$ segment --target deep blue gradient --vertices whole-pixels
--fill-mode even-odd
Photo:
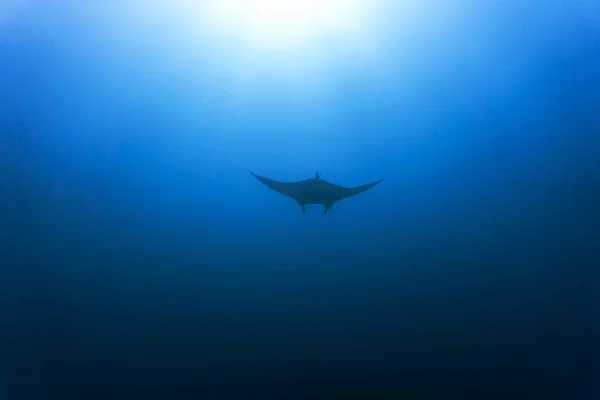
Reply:
[[[168,29],[150,32],[142,38],[108,23],[113,16],[91,12],[93,2],[38,2],[0,26],[0,386],[17,399],[248,399],[379,398],[416,399],[487,398],[600,399],[600,280],[598,251],[600,216],[600,5],[597,1],[495,1],[453,0],[443,3],[454,12],[413,27],[408,39],[396,40],[402,17],[389,14],[382,42],[385,75],[343,61],[323,65],[324,82],[318,90],[306,90],[262,76],[243,94],[237,93],[226,57],[215,64],[210,51]],[[327,215],[313,205],[303,215],[299,206],[253,179],[250,171],[278,180],[301,180],[320,172],[326,180],[351,187],[385,177],[380,186],[335,205]],[[173,49],[186,40],[187,61],[172,62]]]

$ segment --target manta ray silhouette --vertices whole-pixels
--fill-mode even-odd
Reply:
[[[370,189],[383,181],[383,179],[367,184],[355,187],[349,188],[334,184],[321,179],[317,171],[315,178],[294,182],[281,182],[273,180],[251,173],[257,179],[275,191],[296,200],[302,208],[302,213],[306,212],[305,206],[311,204],[319,204],[324,206],[324,213],[326,214],[333,204],[343,199],[354,196]]]

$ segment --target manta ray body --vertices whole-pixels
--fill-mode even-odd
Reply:
[[[383,181],[383,179],[359,186],[350,188],[331,183],[321,179],[317,171],[315,178],[294,182],[281,182],[270,179],[251,173],[254,177],[275,191],[293,199],[302,207],[302,213],[306,212],[306,205],[313,204],[319,204],[324,206],[324,213],[326,214],[333,204],[343,199],[354,196],[370,189]]]

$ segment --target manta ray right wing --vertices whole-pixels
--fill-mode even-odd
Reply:
[[[281,182],[266,178],[258,175],[251,172],[252,175],[258,180],[273,190],[279,193],[292,198],[296,199],[297,195],[296,184],[292,182]]]
[[[377,185],[383,181],[383,179],[380,179],[380,180],[363,185],[351,188],[346,188],[344,187],[337,197],[339,198],[335,200],[338,201],[346,198],[351,197],[366,191],[372,188]]]

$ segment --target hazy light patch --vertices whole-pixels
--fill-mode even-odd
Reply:
[[[600,30],[600,0],[576,0],[575,3],[578,8],[579,8],[582,20],[586,22],[595,30]]]
[[[29,2],[28,0],[0,0],[0,31],[10,24],[13,19],[21,12],[25,9]]]

